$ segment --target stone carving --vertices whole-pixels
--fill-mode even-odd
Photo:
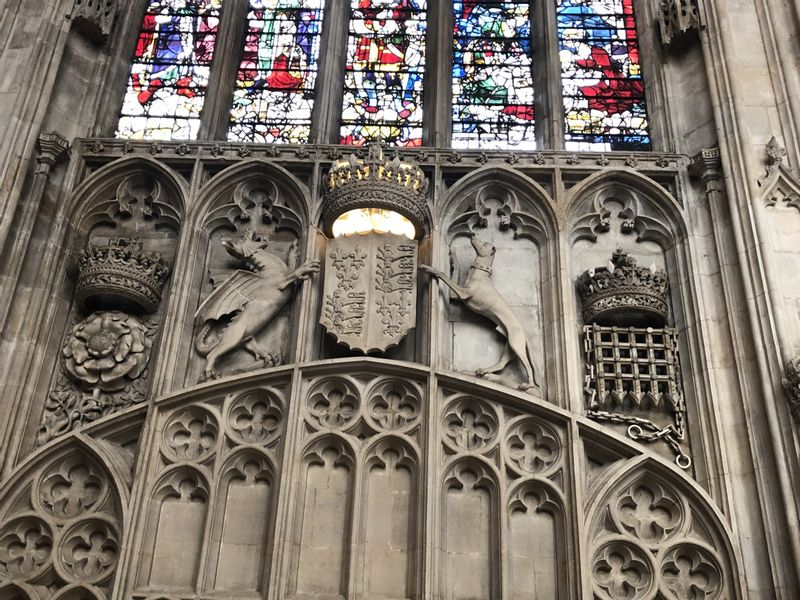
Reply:
[[[478,400],[470,398],[463,398],[450,403],[445,410],[443,416],[445,439],[453,445],[455,449],[462,450],[483,452],[494,443],[499,428],[497,415],[489,406]]]
[[[623,321],[627,325],[633,325],[640,321],[649,325],[662,325],[666,323],[668,312],[668,281],[666,273],[662,270],[657,270],[654,264],[647,268],[639,267],[635,258],[618,249],[612,256],[606,267],[592,268],[585,272],[578,280],[577,285],[578,293],[582,301],[584,322],[608,325]]]
[[[187,460],[196,461],[202,461],[215,451],[218,434],[218,426],[216,420],[208,411],[198,408],[186,408],[175,413],[169,420],[164,429],[164,447],[166,451],[173,459],[181,461]]]
[[[274,392],[266,389],[255,389],[240,395],[233,400],[228,411],[228,424],[233,438],[240,443],[247,444],[263,444],[272,441],[279,432],[283,416],[283,410],[281,402]]]
[[[791,415],[797,424],[800,425],[800,356],[788,362],[785,368],[785,376],[782,381],[789,405]]]
[[[661,578],[666,589],[667,597],[671,600],[683,600],[689,598],[697,600],[715,600],[722,597],[723,589],[723,579],[721,570],[716,559],[708,550],[696,544],[681,544],[674,547],[665,554],[661,567]]]
[[[359,414],[360,406],[359,394],[350,383],[340,379],[336,378],[326,380],[315,386],[309,393],[307,404],[309,413],[321,428],[341,429],[350,425]]]
[[[655,587],[656,581],[653,575],[654,570],[650,559],[640,548],[624,540],[611,540],[601,546],[596,550],[592,563],[592,570],[595,593],[604,600],[643,600],[650,597]]]
[[[37,158],[39,165],[37,169],[37,173],[48,174],[56,165],[69,159],[71,151],[70,145],[67,139],[62,135],[56,131],[48,132],[43,131],[39,135],[37,140],[39,151]]]
[[[116,566],[119,550],[119,544],[118,535],[113,525],[104,519],[92,518],[77,523],[68,528],[63,532],[57,555],[57,563],[68,580],[77,582],[94,583],[101,581],[110,575]]]
[[[401,162],[398,155],[390,161],[385,160],[382,147],[378,144],[371,144],[365,161],[360,160],[352,153],[348,160],[335,162],[329,170],[322,219],[329,229],[337,217],[350,210],[366,207],[384,209],[400,213],[411,221],[419,234],[427,229],[427,193],[429,182],[422,170],[415,164]]]
[[[505,452],[510,467],[521,475],[529,475],[542,474],[559,462],[561,450],[561,444],[555,431],[550,427],[531,419],[522,419],[513,424],[507,432],[505,440]]]
[[[48,564],[53,548],[53,535],[48,525],[42,520],[32,516],[23,516],[12,520],[0,529],[0,577],[11,580],[20,579],[32,579],[42,571]]]
[[[96,43],[104,43],[110,34],[114,24],[118,8],[117,0],[74,0],[71,16],[74,27],[83,35]]]
[[[145,398],[148,378],[148,365],[158,321],[154,318],[141,318],[119,311],[98,311],[88,316],[73,327],[67,335],[61,353],[61,368],[53,389],[47,398],[37,439],[41,445],[59,435],[100,418],[119,411]]]
[[[699,12],[696,5],[696,0],[661,0],[658,12],[658,18],[663,46],[674,46],[686,39],[691,32],[697,32],[702,28]]]
[[[92,314],[75,326],[69,334],[62,350],[64,368],[71,379],[87,389],[107,391],[115,391],[123,388],[126,384],[139,378],[146,368],[149,360],[152,343],[148,329],[142,321],[135,317],[119,311],[100,311]]]
[[[421,411],[421,404],[418,390],[409,383],[398,379],[392,379],[387,381],[382,381],[370,391],[369,395],[367,415],[380,429],[391,431],[404,430],[413,425],[418,421]]]
[[[767,161],[766,173],[758,182],[763,199],[767,207],[772,207],[780,205],[800,209],[800,182],[795,173],[784,164],[784,160],[787,153],[786,149],[779,144],[776,138],[772,137],[766,147]]]
[[[96,245],[90,242],[85,250],[80,254],[78,262],[79,275],[75,293],[77,300],[86,308],[120,308],[135,312],[151,313],[156,311],[161,300],[162,290],[169,274],[169,270],[159,255],[142,251],[142,241],[131,238],[115,238],[103,245]]]
[[[472,235],[471,242],[476,252],[476,257],[468,273],[464,286],[459,286],[443,273],[426,265],[420,265],[421,269],[446,284],[465,305],[470,310],[487,318],[495,324],[499,333],[506,338],[507,342],[500,360],[491,367],[480,369],[475,373],[479,378],[502,371],[510,361],[516,358],[521,362],[527,375],[527,380],[519,385],[520,390],[530,391],[538,387],[535,377],[531,347],[522,323],[502,296],[498,293],[491,280],[495,249],[491,243],[483,241]]]
[[[417,242],[398,235],[373,233],[365,236],[340,237],[329,241],[326,254],[324,304],[320,322],[337,341],[351,349],[366,353],[385,350],[399,343],[416,324],[417,258]]]
[[[305,280],[320,269],[318,261],[308,261],[294,270],[266,250],[269,244],[268,239],[249,231],[240,239],[234,242],[224,241],[223,245],[229,254],[243,263],[249,270],[237,270],[221,283],[217,288],[198,308],[195,317],[201,327],[194,343],[199,354],[206,357],[205,378],[211,379],[219,377],[216,367],[218,360],[224,355],[234,350],[244,349],[252,353],[256,360],[272,367],[280,361],[280,357],[260,348],[254,338],[275,317],[291,298],[293,283]]]
[[[654,482],[646,482],[639,481],[620,494],[616,505],[611,507],[612,518],[626,531],[645,544],[658,546],[675,535],[684,521],[684,509],[682,503],[673,492]]]
[[[84,457],[79,455],[71,455],[50,466],[43,474],[38,482],[34,498],[44,511],[57,519],[68,520],[83,514],[100,505],[108,494],[108,485],[106,479],[95,465]]]

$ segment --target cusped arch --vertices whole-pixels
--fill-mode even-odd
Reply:
[[[638,241],[655,241],[665,250],[688,235],[682,207],[670,192],[657,182],[643,174],[628,169],[608,169],[595,173],[569,190],[566,203],[566,222],[572,243],[580,239],[595,240],[598,233],[604,231],[604,223],[609,216],[605,203],[613,201],[623,205],[619,216],[630,222],[631,232],[636,234]]]
[[[21,490],[28,488],[28,482],[33,483],[35,479],[45,472],[52,466],[73,456],[78,457],[84,455],[102,470],[110,483],[110,492],[114,497],[115,509],[119,511],[120,522],[124,522],[129,498],[128,482],[129,474],[122,472],[120,462],[109,455],[108,451],[97,444],[89,437],[76,432],[72,432],[56,439],[34,452],[16,467],[13,473],[0,484],[0,515],[6,516]]]
[[[585,529],[590,538],[587,542],[593,548],[615,543],[625,545],[644,555],[656,567],[653,576],[662,590],[670,585],[667,563],[683,561],[699,572],[706,570],[703,576],[708,581],[714,580],[716,571],[719,580],[713,592],[706,590],[708,598],[740,597],[743,582],[738,579],[740,559],[733,535],[724,516],[706,492],[695,482],[679,472],[675,468],[649,456],[642,455],[628,460],[607,474],[608,478],[588,501],[585,513]],[[680,560],[676,559],[676,553],[686,553]],[[668,592],[667,597],[675,595]]]
[[[448,238],[460,234],[460,221],[476,218],[480,219],[480,213],[473,217],[470,213],[479,213],[482,196],[495,195],[504,199],[505,204],[498,209],[499,216],[503,219],[504,225],[513,230],[516,237],[528,237],[541,246],[549,239],[554,239],[558,229],[558,219],[552,200],[546,190],[534,180],[523,173],[510,167],[496,165],[483,167],[463,177],[449,190],[434,215],[435,222],[444,224],[448,230]]]
[[[281,203],[300,217],[298,236],[302,234],[308,226],[311,212],[311,202],[310,191],[301,181],[286,169],[274,163],[260,159],[251,159],[234,164],[218,173],[205,184],[187,219],[193,229],[202,229],[208,233],[221,224],[213,213],[231,204],[236,188],[251,182],[264,181],[275,187],[277,197],[281,198]]]
[[[69,196],[64,209],[70,221],[76,223],[81,230],[86,231],[108,219],[107,209],[104,205],[116,199],[119,189],[125,182],[141,178],[157,183],[162,189],[158,199],[165,220],[171,228],[177,231],[187,208],[188,186],[184,179],[172,169],[161,162],[150,157],[140,156],[130,156],[121,158],[101,167],[80,184]]]

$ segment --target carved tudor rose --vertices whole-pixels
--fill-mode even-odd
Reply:
[[[363,162],[352,155],[349,160],[335,163],[329,173],[323,218],[333,238],[328,242],[325,260],[324,297],[320,322],[339,343],[359,352],[381,352],[400,343],[405,336],[416,324],[417,266],[418,244],[415,237],[426,228],[426,196],[428,181],[417,165],[401,163],[397,157],[387,162],[379,145],[370,147],[368,158]]]

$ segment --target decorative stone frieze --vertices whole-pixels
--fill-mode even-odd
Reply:
[[[141,240],[128,238],[115,238],[102,245],[89,244],[79,257],[78,264],[79,274],[76,291],[76,298],[84,307],[97,308],[123,308],[150,313],[155,312],[160,302],[164,285],[169,274],[169,270],[158,253],[143,252]]]
[[[696,34],[702,27],[699,11],[695,0],[662,0],[659,7],[658,16],[662,44],[667,47],[675,47],[685,43],[690,38],[690,34]]]
[[[118,9],[118,0],[74,0],[71,16],[74,28],[88,39],[99,44],[105,43],[112,30]]]
[[[792,417],[799,426],[800,424],[800,356],[786,363],[785,372],[785,376],[782,381]]]
[[[653,265],[647,268],[637,266],[637,260],[619,249],[613,255],[607,266],[589,269],[578,280],[577,287],[583,306],[584,322],[612,325],[623,321],[627,324],[647,323],[653,325],[662,325],[666,322],[668,314],[668,281],[666,272],[659,270]]]

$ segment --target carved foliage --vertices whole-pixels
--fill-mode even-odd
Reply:
[[[20,590],[28,590],[13,598],[70,598],[79,590],[82,594],[73,597],[105,599],[118,562],[120,533],[119,503],[106,472],[83,451],[73,450],[61,454],[32,473],[28,482],[18,481],[13,490],[20,490],[10,510],[0,521],[0,585],[12,582]],[[0,595],[10,593],[12,587],[4,586]],[[88,588],[95,591],[83,594]]]
[[[546,236],[543,224],[538,216],[525,209],[516,192],[510,187],[500,184],[490,184],[479,189],[474,195],[474,203],[459,216],[452,221],[448,228],[448,234],[451,240],[459,235],[471,235],[494,224],[502,231],[512,230],[515,238],[526,238],[536,242],[542,242]]]
[[[766,173],[758,182],[760,187],[763,200],[768,207],[782,206],[793,207],[800,210],[800,182],[794,172],[783,163],[787,153],[786,149],[779,144],[776,138],[772,137],[766,147],[767,162]]]

